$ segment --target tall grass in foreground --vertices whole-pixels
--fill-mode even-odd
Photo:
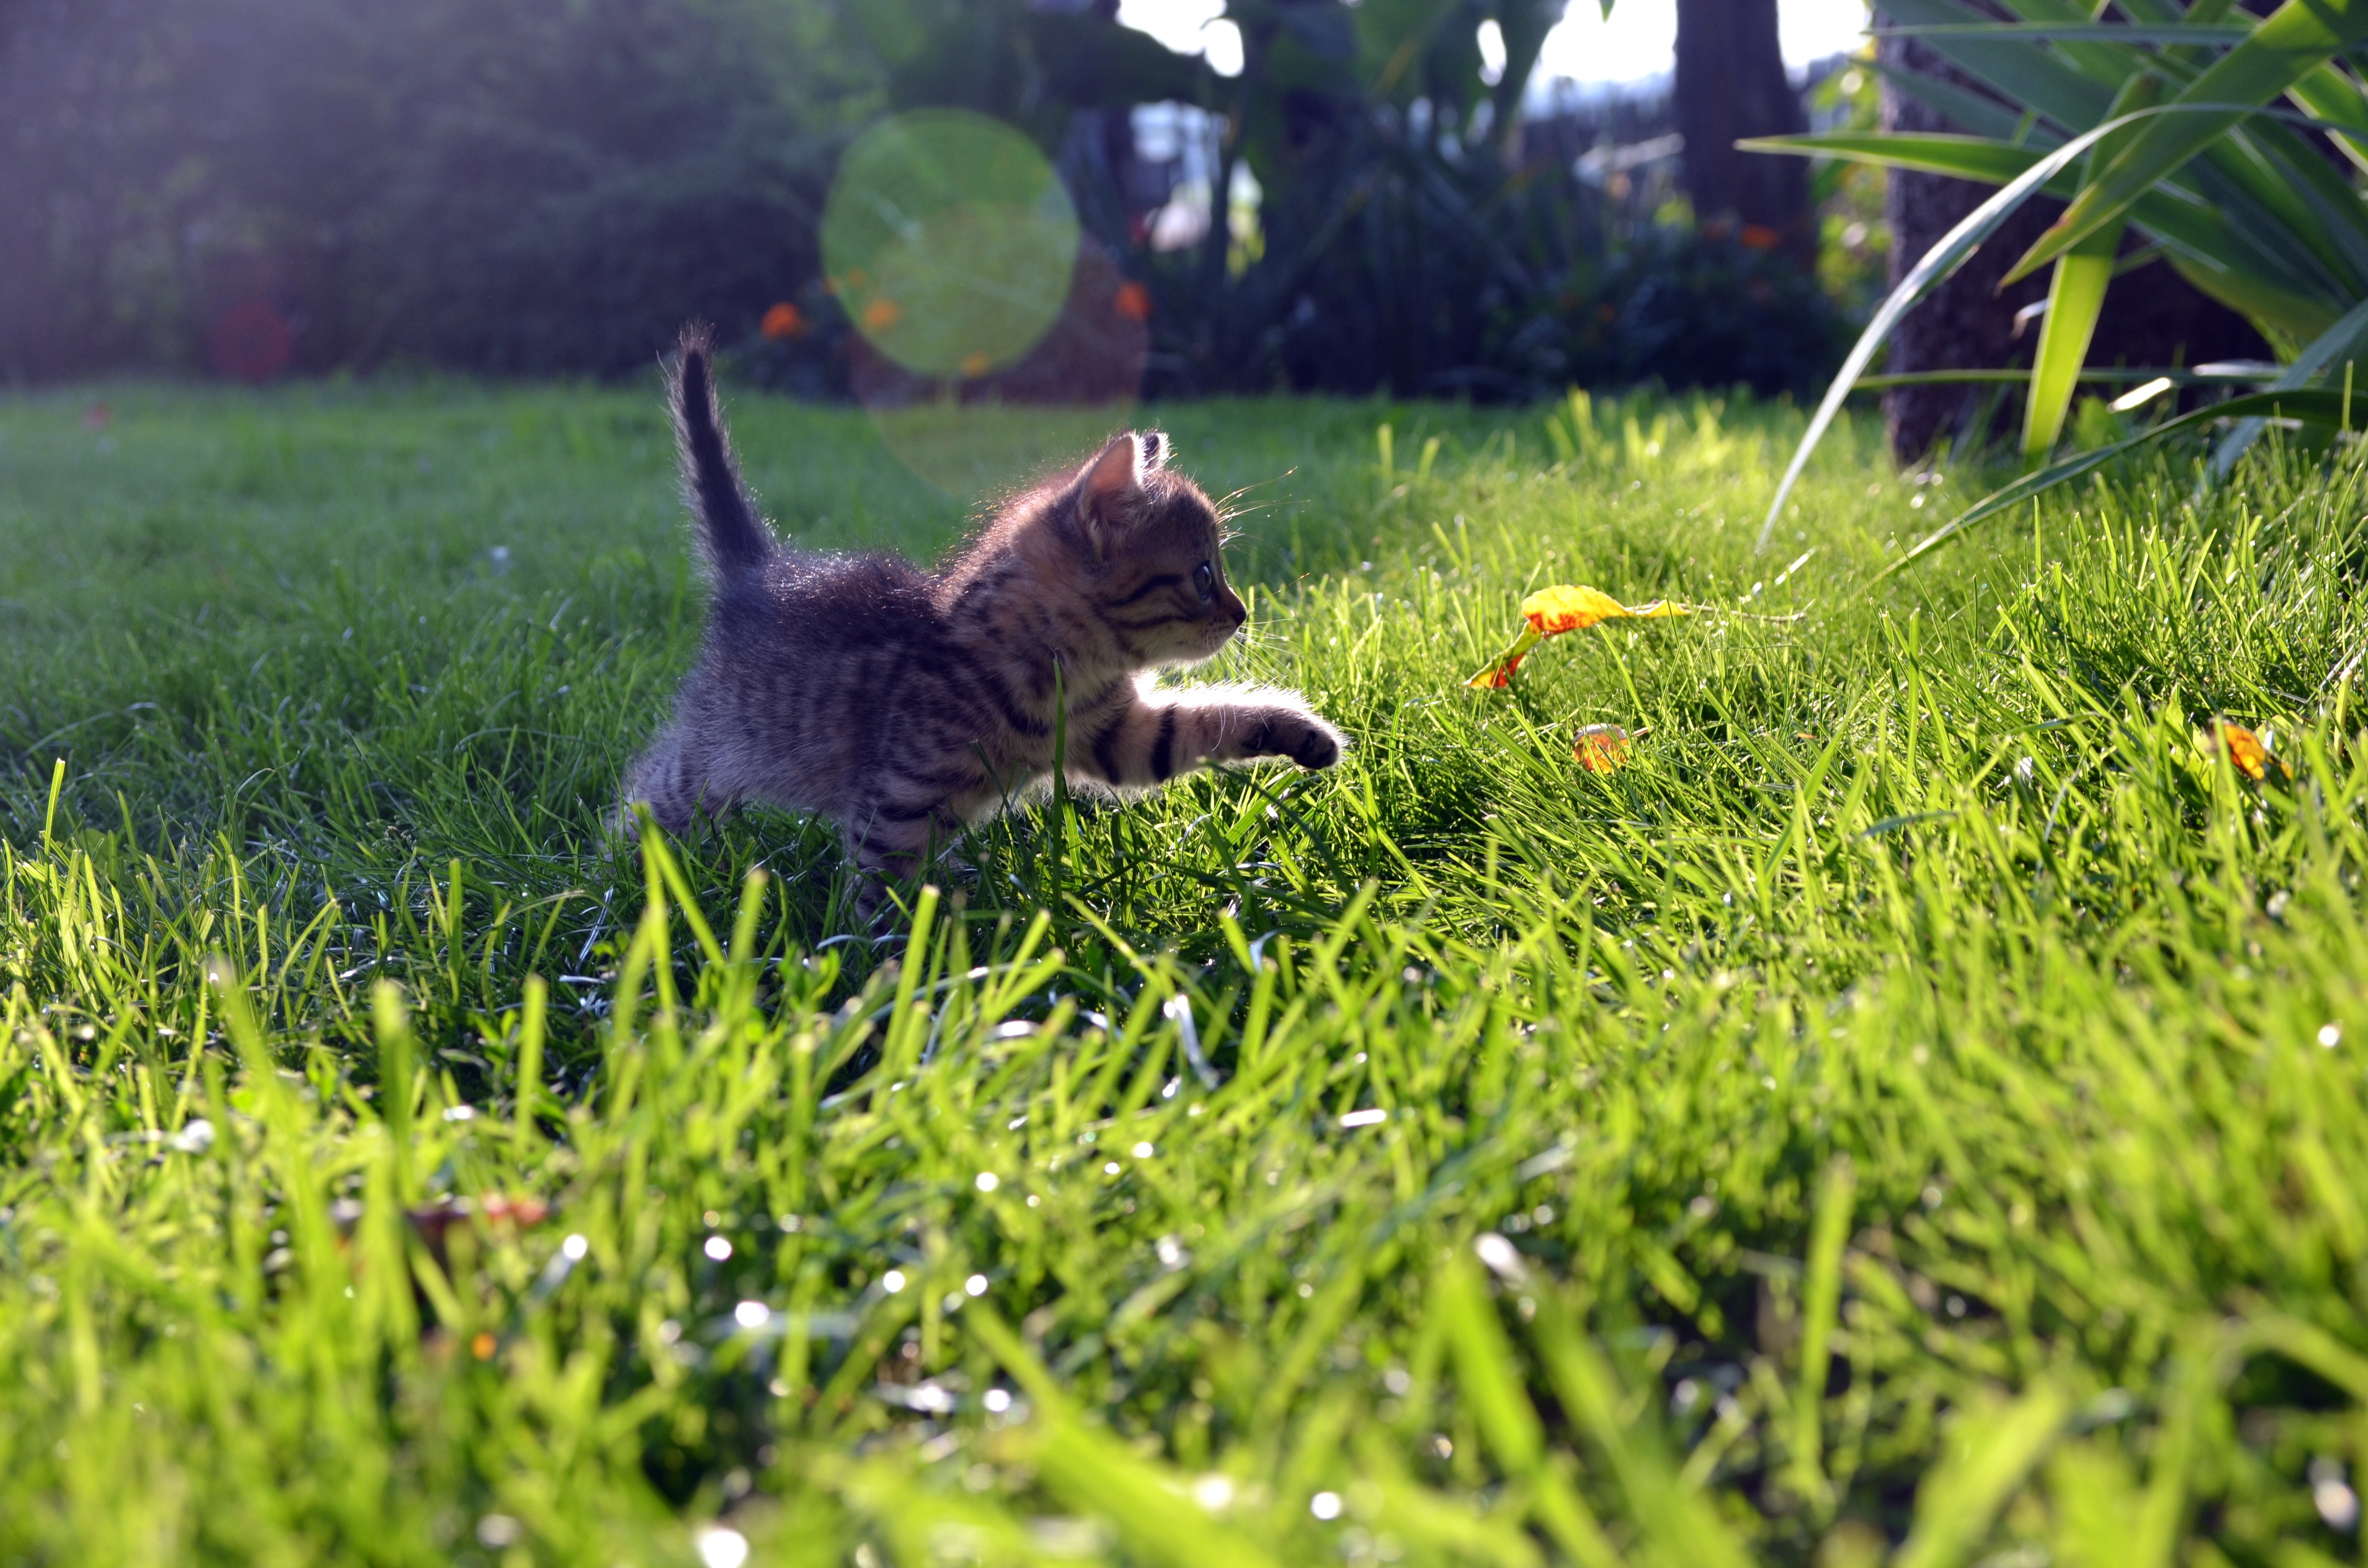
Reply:
[[[885,938],[845,928],[835,853],[815,831],[768,816],[694,844],[605,845],[596,820],[696,630],[677,585],[655,419],[586,393],[122,403],[123,473],[26,458],[64,403],[0,408],[0,446],[24,480],[0,527],[64,566],[0,584],[28,634],[1,655],[10,820],[0,860],[0,1553],[30,1561],[723,1562],[740,1535],[762,1562],[2305,1562],[2354,1556],[2368,1388],[2368,1161],[2367,758],[2360,733],[2362,472],[2274,460],[2199,506],[2183,473],[2140,470],[1860,597],[1932,487],[1827,455],[1781,559],[1748,553],[1791,415],[1702,404],[1519,415],[1266,403],[1178,412],[1187,462],[1230,489],[1295,442],[1314,454],[1245,521],[1260,634],[1226,668],[1300,682],[1359,742],[1338,778],[1204,777],[1141,806],[1008,819]],[[1504,636],[1520,590],[1547,581],[1812,612],[1801,628],[1685,622],[1549,643],[1501,700],[1454,689]],[[765,408],[755,423],[833,455],[797,494],[890,488],[831,415]],[[255,478],[190,483],[246,419],[294,433]],[[1645,733],[1629,768],[1591,777],[1568,760],[1573,725],[1609,720]],[[2272,733],[2267,778],[2239,775],[2211,726],[2224,715]],[[157,540],[220,554],[222,580],[136,563]],[[603,486],[632,499],[614,546],[578,510]],[[573,451],[559,433],[609,418],[621,435]]]

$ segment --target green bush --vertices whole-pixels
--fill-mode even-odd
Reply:
[[[839,130],[874,100],[861,52],[839,45],[833,12],[813,0],[522,0],[492,7],[448,0],[395,7],[332,0],[280,7],[264,27],[236,0],[106,0],[86,11],[22,12],[0,42],[0,126],[11,155],[0,166],[0,255],[20,281],[0,299],[0,374],[19,380],[108,367],[205,364],[211,326],[233,307],[260,299],[293,327],[298,369],[417,361],[502,372],[618,372],[646,362],[689,315],[747,321],[819,271],[814,232]]]

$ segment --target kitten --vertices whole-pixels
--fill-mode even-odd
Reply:
[[[1050,778],[1056,732],[1065,735],[1065,775],[1123,793],[1154,787],[1201,763],[1280,756],[1313,770],[1336,764],[1343,738],[1295,693],[1246,686],[1157,690],[1149,673],[1211,659],[1247,619],[1223,570],[1220,517],[1201,490],[1165,468],[1168,444],[1156,431],[1119,435],[1078,471],[1011,499],[937,573],[888,555],[819,555],[782,546],[755,512],[734,464],[713,390],[708,337],[696,328],[684,335],[670,392],[685,492],[712,597],[703,649],[666,727],[631,770],[625,792],[673,832],[750,800],[833,818],[864,879],[859,910],[877,908],[883,877],[912,878],[924,854]],[[1067,712],[1056,725],[1055,688]]]

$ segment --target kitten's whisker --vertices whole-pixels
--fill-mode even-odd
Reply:
[[[1221,515],[1241,497],[1255,490],[1287,479],[1297,473],[1296,464],[1269,479],[1254,482],[1238,488],[1217,500],[1216,505]]]

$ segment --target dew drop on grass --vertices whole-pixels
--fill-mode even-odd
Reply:
[[[1474,1251],[1482,1262],[1493,1272],[1508,1280],[1518,1280],[1525,1277],[1526,1271],[1520,1254],[1510,1242],[1499,1233],[1488,1232],[1475,1239]]]
[[[1008,1391],[998,1388],[986,1390],[982,1399],[983,1405],[989,1413],[1000,1415],[1008,1412],[1012,1403],[1012,1395]]]
[[[561,1254],[571,1262],[580,1262],[588,1253],[588,1240],[581,1234],[569,1234],[562,1244]]]
[[[1230,1506],[1235,1494],[1235,1485],[1229,1477],[1215,1472],[1201,1476],[1192,1483],[1191,1494],[1194,1501],[1206,1511],[1212,1513],[1221,1511]]]
[[[2340,1042],[2342,1036],[2341,1027],[2339,1023],[2330,1021],[2320,1028],[2317,1033],[2317,1041],[2321,1048],[2334,1050]]]
[[[769,1308],[762,1301],[746,1300],[739,1302],[734,1309],[734,1321],[742,1328],[751,1330],[765,1327],[770,1321],[771,1315]]]
[[[894,1295],[902,1291],[907,1280],[902,1270],[891,1269],[882,1278],[881,1282],[884,1292]]]
[[[729,1239],[720,1236],[709,1236],[702,1248],[706,1256],[717,1262],[728,1260],[733,1255],[733,1247]]]
[[[1155,1146],[1147,1141],[1134,1144],[1131,1151],[1133,1157],[1139,1159],[1149,1159],[1155,1156]]]
[[[742,1568],[749,1557],[749,1544],[743,1535],[728,1527],[714,1525],[701,1528],[695,1537],[695,1545],[704,1568]]]
[[[983,1193],[992,1193],[999,1187],[999,1179],[995,1173],[983,1171],[975,1175],[974,1183],[977,1190]]]
[[[1327,1521],[1338,1518],[1342,1511],[1342,1500],[1338,1493],[1327,1491],[1316,1493],[1310,1500],[1310,1513],[1318,1519]]]
[[[982,1274],[973,1274],[964,1281],[964,1290],[969,1296],[973,1297],[983,1296],[989,1288],[989,1280]]]

